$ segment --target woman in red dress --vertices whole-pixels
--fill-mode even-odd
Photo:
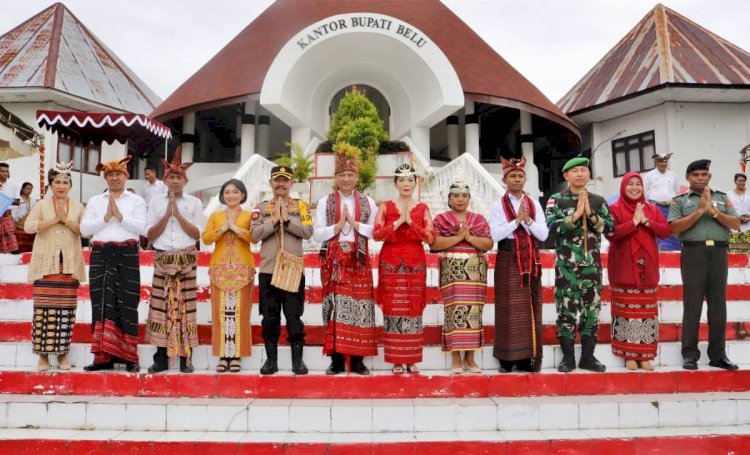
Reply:
[[[403,374],[405,364],[407,372],[415,374],[419,371],[415,364],[422,361],[423,336],[422,331],[422,315],[426,302],[425,290],[426,286],[426,260],[423,242],[430,244],[434,241],[434,236],[430,211],[426,204],[415,201],[412,196],[416,187],[416,172],[409,164],[403,164],[395,171],[394,182],[399,194],[397,199],[384,202],[378,212],[373,239],[385,241],[380,253],[378,286],[376,299],[384,314],[384,335],[383,342],[386,362],[394,364],[392,371],[396,374]]]
[[[642,178],[637,172],[628,172],[622,179],[619,200],[610,207],[615,223],[615,231],[609,238],[610,242],[608,272],[611,293],[612,331],[611,345],[614,354],[625,359],[625,366],[631,370],[639,368],[649,371],[654,369],[650,361],[655,358],[658,344],[658,308],[657,293],[659,277],[659,257],[656,238],[666,239],[671,235],[669,224],[661,212],[655,205],[647,203],[644,195]]]

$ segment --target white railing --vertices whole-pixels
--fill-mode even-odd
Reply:
[[[471,191],[471,202],[469,210],[479,213],[487,217],[493,201],[497,200],[506,192],[501,184],[470,154],[464,153],[441,168],[436,168],[431,179],[427,179],[423,185],[422,190],[423,200],[428,204],[433,215],[448,210],[447,203],[450,185],[460,178],[468,183]]]

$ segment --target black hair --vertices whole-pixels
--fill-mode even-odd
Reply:
[[[0,167],[9,168],[9,165],[8,164],[4,162],[0,162]]]
[[[736,182],[738,178],[745,178],[743,179],[747,180],[747,176],[743,173],[736,173],[734,176],[734,182]]]
[[[243,195],[243,197],[240,203],[245,203],[248,197],[248,193],[244,183],[237,179],[233,178],[224,183],[221,188],[219,194],[219,201],[223,204],[225,204],[223,194],[227,186],[231,184],[237,188]]]
[[[153,173],[158,174],[157,171],[156,167],[153,165],[147,165],[144,169],[144,173],[149,170],[155,172]]]
[[[399,166],[396,170],[396,174],[400,170],[411,172],[413,174],[404,176],[404,177],[409,176],[413,177],[416,182],[416,172],[414,168],[410,165],[405,163],[400,165]],[[394,176],[394,184],[397,183],[399,177],[403,177],[402,176],[397,174],[395,175]]]
[[[48,185],[51,185],[55,177],[61,173],[56,171],[54,168],[50,168],[47,174],[47,177]],[[73,180],[69,174],[64,174],[62,175],[66,175],[70,183],[71,188],[72,188]]]
[[[30,182],[23,182],[23,184],[21,186],[21,191],[23,191],[23,190],[27,185],[32,187],[33,190],[33,184]]]

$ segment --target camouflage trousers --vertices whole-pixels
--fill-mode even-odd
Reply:
[[[556,274],[555,283],[555,294],[557,317],[558,336],[575,340],[577,315],[580,313],[579,333],[583,336],[596,336],[598,328],[598,317],[601,307],[602,284],[600,268],[594,265],[585,265],[563,266],[557,265],[555,269]]]

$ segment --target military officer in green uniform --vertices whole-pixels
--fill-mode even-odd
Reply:
[[[726,194],[709,188],[711,176],[709,169],[711,160],[698,160],[689,164],[686,171],[686,178],[691,186],[688,192],[674,198],[668,216],[672,231],[682,243],[681,262],[681,273],[683,286],[682,352],[684,369],[696,371],[700,352],[698,348],[698,332],[704,297],[707,303],[707,313],[709,329],[708,357],[710,366],[734,371],[739,368],[727,358],[725,349],[726,309],[726,289],[728,269],[727,255],[729,230],[740,228],[740,219]]]
[[[582,352],[579,367],[596,372],[604,372],[607,368],[595,358],[594,353],[597,340],[598,323],[597,319],[600,311],[602,289],[600,247],[601,235],[614,232],[614,221],[604,198],[586,191],[586,185],[590,178],[589,159],[582,157],[577,157],[568,161],[562,169],[563,175],[569,186],[567,190],[550,196],[546,208],[546,216],[551,235],[556,239],[555,294],[557,314],[558,339],[564,356],[558,368],[559,372],[569,372],[576,369],[574,347],[577,316],[580,312],[579,332],[581,336]]]

